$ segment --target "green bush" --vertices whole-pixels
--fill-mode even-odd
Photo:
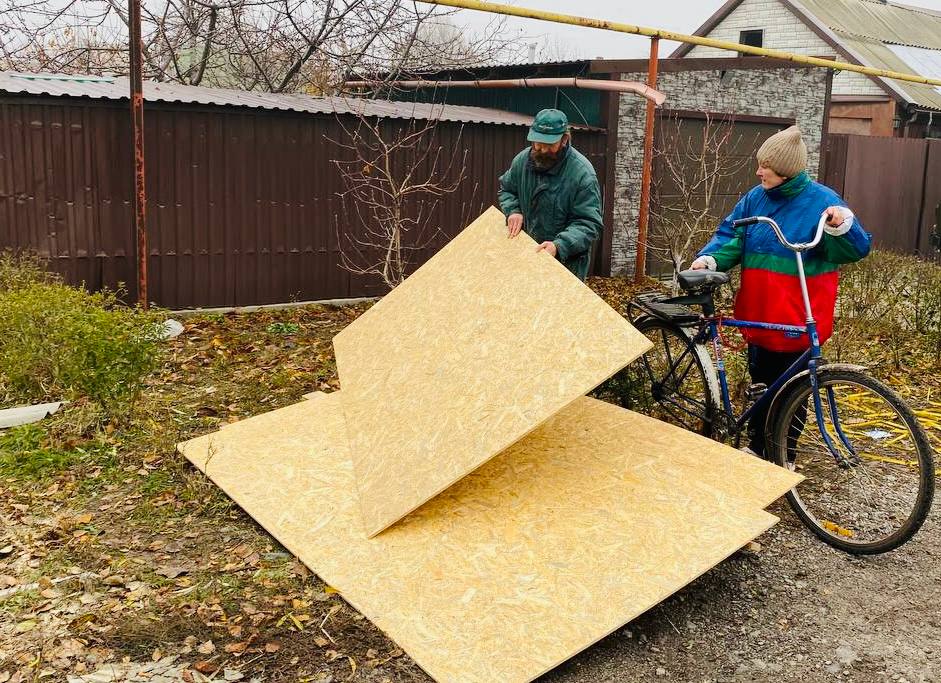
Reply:
[[[111,411],[136,396],[144,379],[159,365],[159,314],[123,307],[113,293],[92,293],[53,282],[39,280],[0,291],[0,381],[5,394],[5,402],[89,398]]]
[[[45,261],[35,254],[28,252],[15,253],[9,250],[0,252],[0,292],[15,290],[41,283],[54,283],[60,281],[59,275],[46,270]]]
[[[853,360],[854,350],[861,344],[877,339],[891,356],[894,367],[901,367],[903,358],[914,345],[932,351],[936,361],[941,361],[941,266],[910,256],[882,251],[875,251],[865,259],[842,270],[836,314],[836,333],[829,345],[836,360]]]

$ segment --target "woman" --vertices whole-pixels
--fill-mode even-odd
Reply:
[[[812,309],[822,344],[832,335],[840,265],[857,261],[868,254],[872,241],[841,197],[831,189],[812,180],[806,172],[807,150],[798,127],[794,126],[770,136],[757,152],[759,184],[741,198],[730,215],[721,222],[710,242],[699,253],[691,268],[725,271],[742,264],[741,286],[735,304],[735,317],[747,320],[802,326],[806,321],[794,254],[780,243],[769,226],[761,224],[735,229],[732,221],[753,216],[766,216],[774,219],[789,242],[808,242],[813,238],[820,216],[825,213],[828,217],[821,243],[803,256]],[[807,336],[768,330],[742,330],[749,346],[749,371],[753,383],[772,384],[810,345]],[[750,422],[750,450],[763,456],[765,411],[759,411]]]

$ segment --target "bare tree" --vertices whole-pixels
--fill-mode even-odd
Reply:
[[[493,57],[511,42],[502,39],[499,28],[471,37],[463,33],[458,56],[453,33],[426,29],[426,25],[446,22],[447,12],[409,0],[150,0],[142,5],[142,26],[145,78],[163,81],[285,93],[305,89],[314,92],[332,92],[351,71],[387,71],[429,62],[437,55],[472,63]],[[90,74],[123,74],[127,73],[127,12],[124,0],[0,0],[0,69]]]
[[[659,171],[659,181],[653,189],[650,206],[651,228],[648,237],[647,250],[672,265],[674,291],[677,285],[676,274],[691,262],[693,256],[710,237],[721,219],[719,203],[723,195],[736,191],[731,182],[750,161],[749,155],[733,154],[745,142],[740,134],[736,134],[733,115],[717,119],[707,114],[702,127],[697,127],[694,134],[684,127],[678,115],[662,122],[654,152],[654,162]]]
[[[447,148],[437,141],[436,130],[437,120],[378,121],[360,115],[354,128],[340,123],[344,130],[343,140],[330,140],[337,147],[341,157],[334,160],[343,180],[345,191],[341,193],[345,217],[336,216],[342,266],[354,274],[377,276],[390,289],[405,280],[413,253],[426,247],[443,232],[436,221],[436,211],[444,199],[462,188],[465,198],[465,220],[477,194],[477,184],[464,189],[467,150],[461,148],[461,133]]]

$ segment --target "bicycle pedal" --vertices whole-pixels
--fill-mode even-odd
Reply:
[[[756,401],[767,389],[767,385],[764,383],[755,383],[750,385],[749,385],[745,391],[745,396],[748,401]]]

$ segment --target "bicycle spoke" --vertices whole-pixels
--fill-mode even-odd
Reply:
[[[709,435],[712,431],[712,424],[717,403],[710,401],[711,395],[707,386],[704,366],[695,351],[698,347],[680,330],[654,318],[638,322],[638,329],[652,341],[654,346],[633,368],[628,368],[609,385],[609,390],[598,389],[595,395],[623,406],[641,410],[647,414],[690,430]]]

